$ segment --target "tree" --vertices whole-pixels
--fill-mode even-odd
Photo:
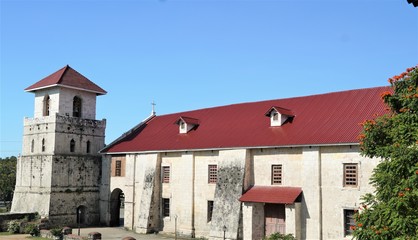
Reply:
[[[2,201],[5,205],[8,211],[10,208],[11,203],[13,196],[13,195],[16,179],[16,165],[17,161],[16,157],[12,156],[13,157],[7,157],[4,159],[0,158],[0,201]]]
[[[381,94],[382,99],[387,106],[387,113],[372,120],[366,120],[363,124],[363,132],[359,137],[362,156],[381,158],[380,162],[374,169],[370,182],[375,189],[375,193],[368,193],[362,197],[362,206],[355,216],[357,225],[352,227],[354,237],[358,239],[418,239],[418,67],[409,68],[403,73],[388,80],[391,85],[390,90]]]

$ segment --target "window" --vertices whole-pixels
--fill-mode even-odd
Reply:
[[[117,156],[117,155],[111,157],[111,177],[124,177],[125,175],[126,161],[126,157],[125,155],[121,155]]]
[[[73,138],[70,142],[70,152],[74,152],[75,150],[75,142]]]
[[[121,176],[122,163],[121,160],[117,160],[115,163],[115,176]]]
[[[355,225],[355,219],[354,217],[355,211],[351,209],[344,209],[344,236],[351,235],[352,235],[353,229],[353,228]]]
[[[35,152],[34,151],[34,138],[31,142],[31,153]]]
[[[76,96],[73,99],[73,117],[81,117],[82,103],[81,98]]]
[[[43,153],[45,150],[45,139],[42,139],[42,146],[41,147]]]
[[[49,116],[50,108],[50,99],[49,95],[47,95],[44,97],[43,104],[44,108],[43,109],[43,116]]]
[[[275,111],[272,112],[272,117],[273,121],[278,121],[279,117],[279,113]]]
[[[358,180],[357,182],[358,176],[358,164],[344,164],[344,187],[356,187],[358,184]]]
[[[162,201],[162,211],[163,217],[169,217],[170,215],[170,199],[166,198],[163,198]]]
[[[162,182],[165,183],[169,183],[170,181],[170,166],[163,166],[162,169]]]
[[[217,171],[218,173],[217,165],[209,165],[208,168],[208,183],[216,183],[217,181]]]
[[[272,165],[271,175],[271,179],[272,185],[281,185],[282,183],[282,165]]]
[[[214,202],[212,201],[208,201],[207,204],[207,222],[210,222],[212,220],[213,206]]]
[[[90,153],[90,142],[89,139],[86,143],[86,153]]]

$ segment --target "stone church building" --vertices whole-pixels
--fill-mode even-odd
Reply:
[[[106,120],[95,120],[96,96],[107,94],[104,90],[70,67],[66,66],[31,86],[26,91],[35,93],[35,110],[33,118],[25,118],[22,155],[18,161],[17,183],[12,208],[13,212],[38,212],[52,222],[63,225],[93,225],[122,226],[140,233],[163,232],[212,239],[260,239],[275,232],[290,233],[300,239],[350,239],[354,211],[359,208],[361,195],[374,191],[368,181],[379,160],[361,157],[357,137],[362,129],[359,123],[385,112],[385,106],[379,95],[388,87],[370,88],[291,98],[236,104],[158,116],[154,113],[105,147],[104,141]]]

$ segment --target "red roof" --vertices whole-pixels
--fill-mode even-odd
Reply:
[[[294,115],[291,110],[275,106],[271,107],[265,114],[265,116],[270,116],[270,113],[274,110],[280,113],[281,114],[293,117]]]
[[[199,120],[194,118],[187,117],[181,116],[175,123],[175,124],[179,124],[180,121],[182,121],[188,124],[197,125],[199,125]]]
[[[240,197],[239,201],[244,202],[249,202],[270,203],[290,204],[294,203],[303,190],[297,187],[292,187],[270,186],[254,186],[251,188]]]
[[[68,65],[30,86],[24,90],[29,92],[51,87],[58,86],[73,88],[96,93],[98,95],[102,95],[107,93],[107,92],[75,70]]]
[[[374,88],[362,89],[299,97],[238,104],[202,109],[159,116],[147,119],[144,123],[139,125],[106,147],[102,152],[115,153],[150,151],[172,151],[202,149],[243,148],[293,146],[308,145],[318,145],[353,144],[358,143],[357,137],[363,128],[358,124],[367,119],[373,119],[376,114],[386,113],[386,107],[380,97],[380,93],[389,90],[389,87],[376,87]],[[281,126],[271,127],[269,118],[265,118],[265,113],[274,106],[279,106],[286,109],[290,109],[294,115],[292,119]],[[182,116],[187,116],[191,118],[199,119],[199,127],[194,131],[184,134],[180,134],[177,125],[173,124]]]

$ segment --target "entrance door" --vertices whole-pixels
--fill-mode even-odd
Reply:
[[[113,227],[118,226],[123,226],[124,224],[124,194],[121,189],[117,188],[112,191],[110,201],[110,223],[109,225]]]
[[[265,204],[265,236],[268,236],[274,233],[278,232],[284,234],[285,234],[285,205],[283,204]]]

